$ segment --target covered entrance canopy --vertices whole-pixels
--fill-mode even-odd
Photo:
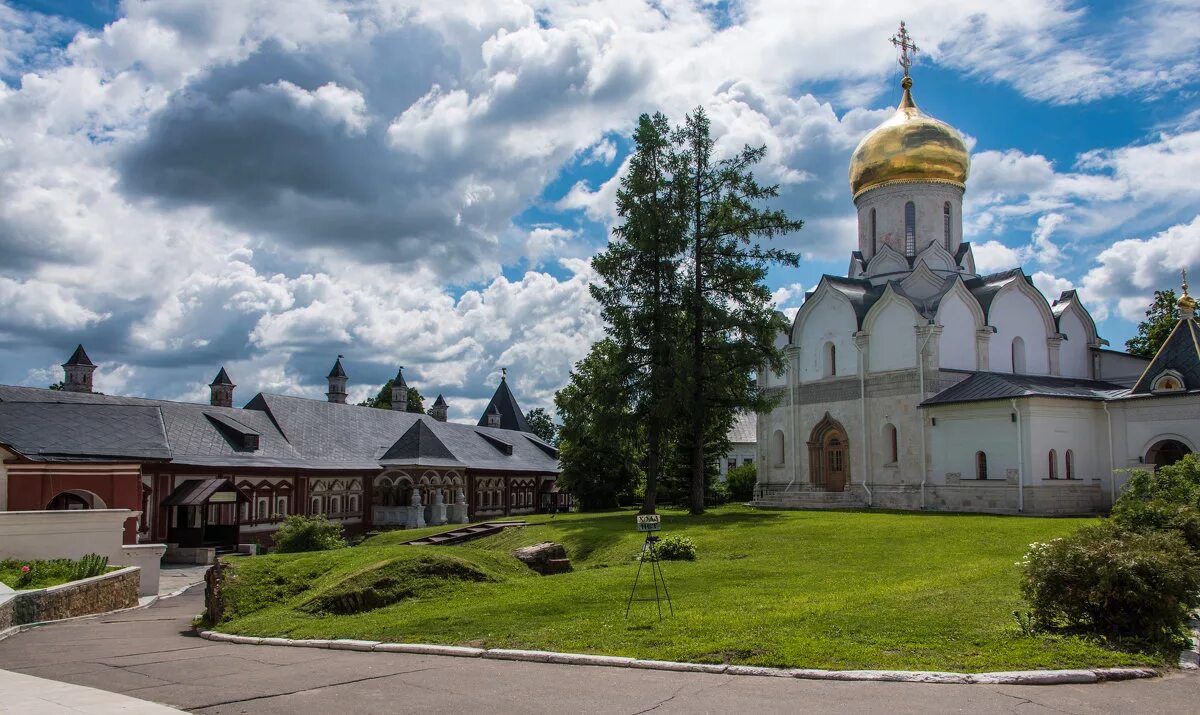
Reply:
[[[168,509],[169,518],[168,541],[183,547],[237,547],[240,527],[240,504],[250,500],[227,479],[186,480],[161,502],[161,506]]]

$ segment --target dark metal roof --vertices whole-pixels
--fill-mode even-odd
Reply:
[[[272,467],[305,470],[377,471],[385,457],[388,464],[465,467],[469,469],[557,474],[557,452],[529,434],[517,440],[511,430],[444,422],[425,415],[260,393],[242,409],[197,404],[0,385],[0,441],[30,459],[44,459],[51,454],[77,461],[108,461],[117,456],[144,459],[161,459],[187,465],[231,467]],[[485,437],[512,444],[512,454],[502,454]],[[251,451],[240,437],[258,435],[258,449]]]
[[[210,386],[225,385],[234,386],[224,367],[221,367],[219,372],[210,385]]]
[[[442,394],[439,394],[433,404],[434,407],[444,407],[448,406],[444,399]]]
[[[335,363],[327,377],[332,378],[346,378],[347,376],[344,370],[341,362],[342,356],[339,355],[335,362]]]
[[[227,479],[216,478],[204,480],[187,480],[178,486],[161,502],[161,506],[201,506],[209,502],[210,498],[217,493],[233,493],[236,497],[236,502],[249,502],[249,498],[242,494],[231,481]]]
[[[160,410],[152,406],[18,402],[0,402],[0,441],[25,457],[39,461],[51,456],[92,456],[100,458],[125,457],[152,460],[170,460],[171,454]]]
[[[515,431],[527,432],[531,431],[515,398],[507,385],[506,378],[502,378],[490,402],[478,422],[478,426],[488,426],[488,415],[500,413],[500,428]]]
[[[86,353],[82,344],[79,344],[74,352],[64,366],[73,366],[77,365],[90,366],[94,367],[95,366]]]
[[[1026,375],[986,372],[978,372],[921,403],[925,406],[1031,397],[1045,397],[1096,400],[1112,399],[1124,395],[1128,389],[1112,383],[1092,380],[1054,376]]]
[[[399,366],[396,376],[393,381],[393,387],[407,387],[407,384],[403,376],[403,366]]]
[[[1169,369],[1177,371],[1183,379],[1185,389],[1189,391],[1200,389],[1200,326],[1195,318],[1180,320],[1166,339],[1131,391],[1131,395],[1149,394],[1154,379],[1165,370]]]
[[[434,433],[425,420],[417,419],[413,424],[384,454],[379,460],[384,463],[399,463],[419,465],[431,465],[436,463],[447,466],[452,465],[462,465]]]
[[[1021,268],[1015,268],[1010,270],[982,276],[964,281],[965,285],[977,299],[986,317],[990,315],[990,307],[993,300],[1003,287],[1015,279],[1022,279],[1031,282]]]

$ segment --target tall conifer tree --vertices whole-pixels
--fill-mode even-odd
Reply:
[[[691,486],[688,506],[694,515],[704,511],[706,478],[706,441],[710,441],[714,420],[736,412],[767,408],[768,402],[751,379],[751,373],[764,367],[777,372],[783,369],[783,356],[774,346],[775,335],[788,328],[786,318],[772,309],[769,292],[763,282],[770,264],[798,265],[797,253],[762,246],[762,241],[801,228],[803,222],[789,218],[784,211],[759,209],[760,202],[777,196],[777,187],[758,185],[751,170],[765,155],[765,147],[745,147],[731,158],[715,160],[709,120],[702,107],[695,110],[675,137],[683,160],[675,170],[674,183],[688,186],[686,231],[689,244],[686,291],[688,348],[686,416],[691,437]]]
[[[663,470],[665,446],[675,400],[676,366],[675,349],[680,339],[682,301],[680,267],[684,249],[684,214],[681,200],[686,195],[671,183],[672,164],[678,159],[671,143],[671,126],[663,114],[641,116],[634,137],[635,149],[617,195],[617,213],[622,222],[615,228],[608,248],[593,259],[593,266],[603,282],[590,285],[592,294],[601,306],[611,340],[619,347],[625,363],[627,384],[635,397],[637,415],[644,421],[646,444],[646,485],[642,513],[654,513],[658,483]]]

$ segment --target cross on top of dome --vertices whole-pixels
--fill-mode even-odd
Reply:
[[[898,33],[890,38],[891,43],[900,49],[900,57],[898,62],[903,69],[905,78],[909,78],[909,71],[913,61],[909,54],[910,52],[914,55],[920,51],[913,41],[906,28],[905,22],[901,21]]]

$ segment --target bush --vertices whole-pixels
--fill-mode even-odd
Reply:
[[[671,535],[660,539],[654,544],[655,556],[661,560],[696,560],[696,549],[690,538],[677,535]]]
[[[1108,523],[1079,530],[1070,536],[1045,543],[1033,544],[1021,563],[1024,572],[1022,591],[1031,606],[1031,619],[1037,627],[1080,629],[1111,637],[1126,637],[1160,643],[1171,642],[1185,636],[1189,611],[1200,605],[1200,561],[1179,534],[1171,531],[1139,533],[1121,529],[1118,524]]]
[[[92,553],[84,556],[72,563],[71,580],[79,580],[100,575],[106,572],[108,567],[108,557]]]
[[[715,479],[707,488],[705,494],[705,500],[706,506],[718,506],[729,502],[731,497],[729,486],[724,482]]]
[[[309,517],[301,515],[289,515],[273,537],[276,551],[284,553],[329,550],[346,547],[347,543],[343,537],[343,527],[341,523],[329,521],[324,515]]]
[[[755,464],[748,464],[728,470],[727,481],[731,499],[736,502],[747,502],[753,499],[757,476]]]
[[[1135,470],[1112,511],[1112,520],[1127,529],[1142,532],[1166,530],[1177,531],[1193,551],[1200,552],[1200,456],[1189,454],[1175,464],[1159,468],[1156,473],[1143,470]]]

